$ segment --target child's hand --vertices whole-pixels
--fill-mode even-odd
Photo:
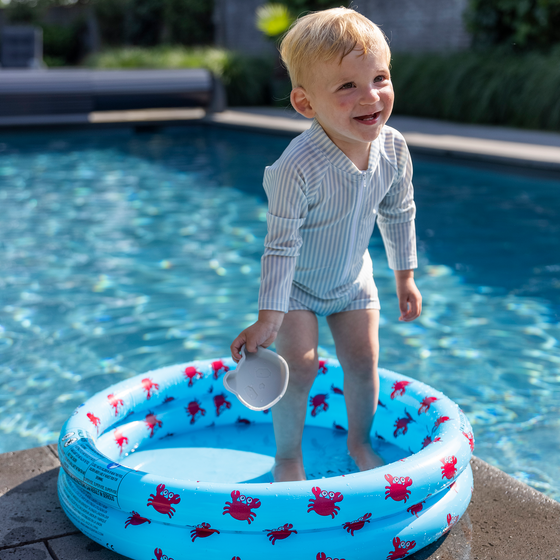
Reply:
[[[412,269],[404,271],[395,271],[395,275],[397,287],[397,294],[399,301],[399,306],[401,314],[399,321],[407,322],[412,321],[420,316],[422,308],[422,296],[414,281]]]
[[[238,363],[242,357],[239,351],[244,344],[247,352],[256,352],[258,346],[267,347],[273,343],[276,337],[283,320],[284,313],[280,311],[265,310],[259,312],[259,320],[241,332],[233,342],[230,347],[233,360]]]

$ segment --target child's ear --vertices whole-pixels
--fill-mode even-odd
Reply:
[[[295,88],[291,91],[290,98],[291,103],[294,109],[299,113],[305,117],[310,119],[315,117],[315,112],[311,105],[308,95],[304,88],[300,86]]]

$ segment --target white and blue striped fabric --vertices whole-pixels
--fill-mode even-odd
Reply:
[[[367,171],[360,171],[331,140],[316,120],[309,129],[294,139],[275,163],[264,170],[264,188],[268,198],[267,233],[262,264],[259,310],[288,311],[292,284],[298,288],[298,301],[302,292],[308,294],[311,301],[318,299],[331,301],[346,296],[359,279],[362,270],[370,260],[367,248],[376,220],[383,238],[390,267],[396,271],[417,268],[415,225],[415,208],[412,183],[412,165],[406,142],[399,132],[386,125],[371,146]]]

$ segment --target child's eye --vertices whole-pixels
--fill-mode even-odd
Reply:
[[[350,89],[354,87],[354,83],[353,82],[349,82],[344,84],[340,87],[341,90],[346,89]]]
[[[384,75],[378,75],[374,80],[374,82],[381,82],[387,80],[385,79],[389,79]]]

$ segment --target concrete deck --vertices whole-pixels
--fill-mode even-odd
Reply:
[[[560,504],[496,469],[478,458],[472,460],[474,475],[474,492],[472,501],[465,515],[449,534],[427,548],[409,557],[413,560],[560,560]],[[57,498],[56,484],[59,466],[56,445],[0,454],[0,560],[115,560],[123,557],[104,548],[81,534],[64,515]],[[393,116],[389,123],[404,134],[413,152],[457,157],[472,161],[512,165],[522,169],[560,172],[560,134],[492,127],[465,125],[405,117]],[[191,122],[203,122],[209,125],[252,129],[276,134],[283,133],[292,136],[306,129],[310,122],[288,110],[267,108],[234,110],[206,115],[200,110],[169,109],[99,112],[82,115],[65,115],[63,119],[52,116],[44,119],[30,118],[0,124],[0,129],[30,126],[163,126]]]

